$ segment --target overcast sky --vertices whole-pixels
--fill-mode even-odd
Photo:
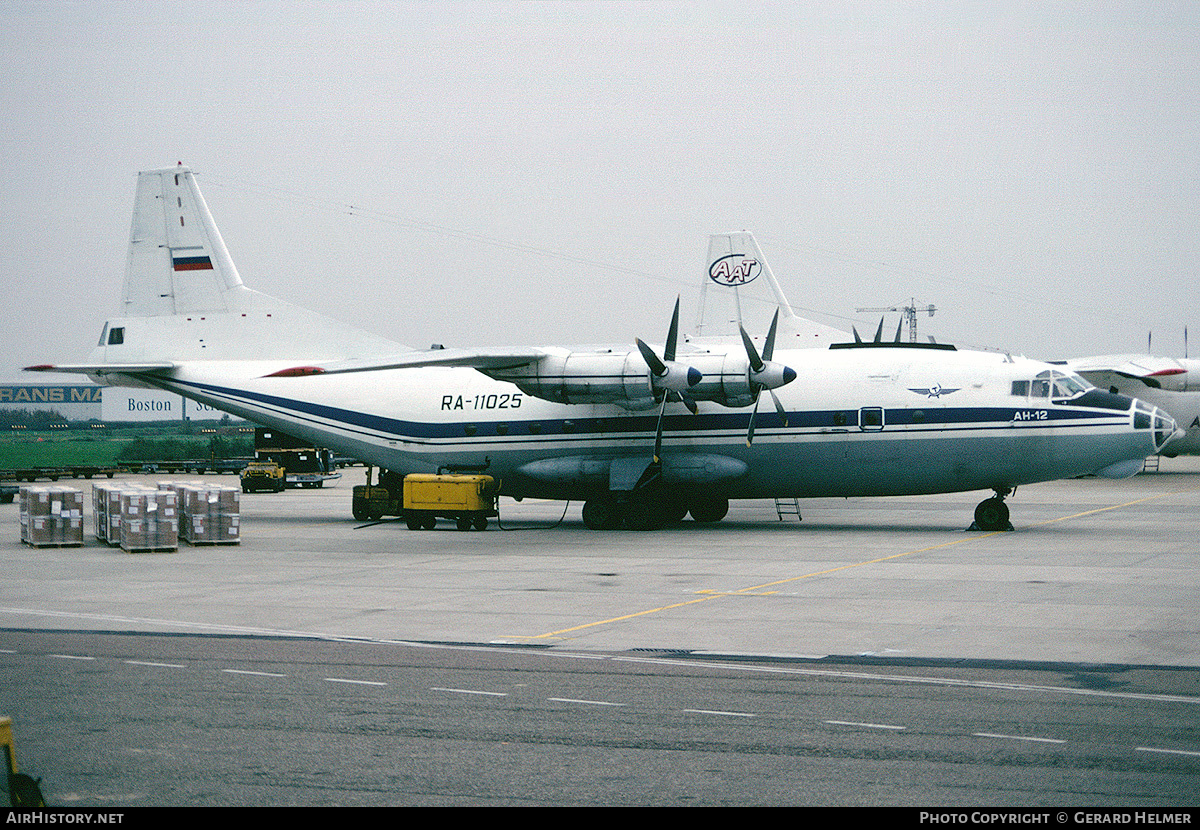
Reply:
[[[1200,339],[1197,236],[1200,220],[1200,3],[1071,3],[439,2],[0,2],[0,347],[0,377],[19,378],[18,366],[83,358],[119,302],[137,170],[190,164],[245,282],[414,346],[662,341],[676,294],[693,322],[709,232],[753,230],[797,313],[827,324],[874,330],[879,314],[855,314],[855,307],[934,303],[938,314],[920,319],[922,336],[1050,358],[1145,350],[1182,356],[1185,325]]]

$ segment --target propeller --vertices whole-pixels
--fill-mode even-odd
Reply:
[[[678,335],[680,301],[677,297],[662,357],[658,356],[650,346],[640,339],[636,339],[636,344],[650,371],[652,388],[657,392],[662,392],[662,403],[657,423],[654,454],[654,462],[659,464],[663,430],[665,409],[670,399],[674,397],[683,403],[693,415],[698,413],[698,405],[686,391],[701,381],[703,374],[695,368],[675,361]]]
[[[773,390],[794,380],[798,374],[792,368],[772,361],[779,313],[776,309],[762,352],[761,357],[748,334],[743,327],[739,328],[749,362],[749,373],[750,385],[755,396],[754,408],[750,417],[747,436],[747,446],[752,445],[759,400],[762,391],[767,390],[785,427],[788,423],[785,410]]]
[[[641,354],[651,371],[651,384],[655,391],[672,391],[681,393],[694,386],[703,378],[703,374],[693,367],[675,362],[679,319],[679,299],[677,298],[662,358],[660,359],[650,346],[640,339],[636,339],[636,344]]]

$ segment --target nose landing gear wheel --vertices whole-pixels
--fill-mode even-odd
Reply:
[[[1009,520],[1009,509],[1001,497],[996,496],[985,500],[976,507],[974,517],[975,521],[970,529],[986,531],[999,531],[1014,530]]]

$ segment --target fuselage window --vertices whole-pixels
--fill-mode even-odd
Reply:
[[[1012,395],[1023,397],[1027,397],[1030,392],[1030,381],[1025,380],[1023,381],[1012,381]]]

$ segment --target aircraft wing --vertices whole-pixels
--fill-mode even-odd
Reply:
[[[299,365],[271,373],[268,377],[289,377],[320,374],[340,374],[410,368],[439,367],[467,367],[482,371],[515,368],[533,363],[546,356],[546,351],[532,348],[519,348],[499,350],[473,349],[436,349],[408,352],[377,359],[358,359],[327,364]]]
[[[497,350],[459,349],[436,349],[406,352],[381,358],[359,359],[326,363],[300,364],[270,373],[267,377],[293,377],[323,374],[337,374],[439,366],[475,368],[482,371],[517,368],[534,362],[547,355],[546,351],[530,348]],[[116,374],[134,375],[173,370],[180,365],[175,362],[45,364],[27,367],[25,371],[48,372],[101,376]]]
[[[1070,368],[1090,381],[1099,385],[1107,385],[1104,379],[1104,375],[1115,375],[1140,381],[1148,387],[1157,388],[1171,388],[1187,374],[1187,369],[1177,359],[1148,355],[1112,355],[1078,358],[1066,361]]]

